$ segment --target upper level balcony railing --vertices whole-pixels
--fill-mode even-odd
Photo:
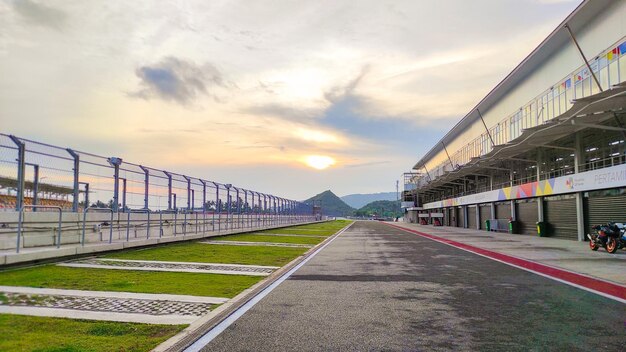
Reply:
[[[486,131],[449,156],[451,160],[446,160],[430,170],[429,175],[422,175],[417,181],[418,187],[425,185],[428,181],[442,175],[447,171],[452,171],[455,167],[464,165],[472,159],[489,153],[493,147],[489,135],[492,137],[494,145],[501,145],[514,140],[521,135],[522,131],[529,128],[541,125],[566,112],[573,106],[573,100],[587,97],[600,92],[589,70],[586,65],[582,65],[513,113],[489,128],[489,134]],[[596,57],[588,63],[604,91],[612,86],[626,81],[626,36],[596,56]]]

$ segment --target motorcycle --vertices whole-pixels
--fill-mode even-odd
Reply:
[[[609,223],[592,227],[596,232],[595,234],[587,234],[589,241],[589,246],[591,250],[596,251],[602,246],[610,253],[614,253],[619,249],[626,248],[626,227],[624,224],[620,223],[609,222]]]

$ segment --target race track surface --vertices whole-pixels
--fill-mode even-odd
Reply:
[[[205,347],[203,351],[502,351],[625,351],[626,306],[621,303],[473,254],[408,233],[381,223],[361,221],[356,223],[324,249]]]

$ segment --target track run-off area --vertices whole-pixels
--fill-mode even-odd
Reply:
[[[426,351],[436,350],[501,351],[623,351],[626,328],[626,306],[620,301],[562,282],[545,272],[532,272],[484,255],[470,252],[384,223],[368,221],[358,221],[329,243],[307,262],[202,347],[194,347],[206,351],[363,351],[367,350]]]

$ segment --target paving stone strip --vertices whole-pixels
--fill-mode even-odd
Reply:
[[[214,240],[210,241],[203,241],[198,243],[217,245],[224,245],[247,246],[268,246],[281,247],[304,248],[313,248],[315,245],[298,244],[290,243],[284,243],[262,242],[258,242],[236,241],[221,241]]]
[[[174,294],[159,294],[109,291],[94,291],[65,289],[43,288],[13,286],[0,286],[0,292],[5,293],[27,294],[36,295],[54,295],[63,296],[90,297],[99,298],[97,297],[124,299],[162,300],[167,301],[173,301],[197,303],[222,304],[228,301],[228,298],[203,296],[178,295]]]
[[[210,312],[213,305],[209,303],[181,302],[176,301],[133,299],[125,299],[105,297],[82,297],[63,295],[49,295],[2,292],[2,299],[0,299],[0,305],[54,308],[69,309],[87,311],[95,311],[115,313],[123,313],[157,315],[170,315],[193,316],[199,317]]]
[[[208,263],[177,262],[155,261],[129,260],[98,258],[90,258],[64,263],[56,264],[60,266],[77,267],[130,270],[160,271],[177,272],[209,273],[218,274],[243,275],[258,276],[268,276],[279,267],[269,266],[259,266],[230,264]]]
[[[273,236],[284,237],[294,237],[313,238],[326,238],[331,236],[317,235],[295,234],[285,234],[265,233],[252,233],[251,235]]]

